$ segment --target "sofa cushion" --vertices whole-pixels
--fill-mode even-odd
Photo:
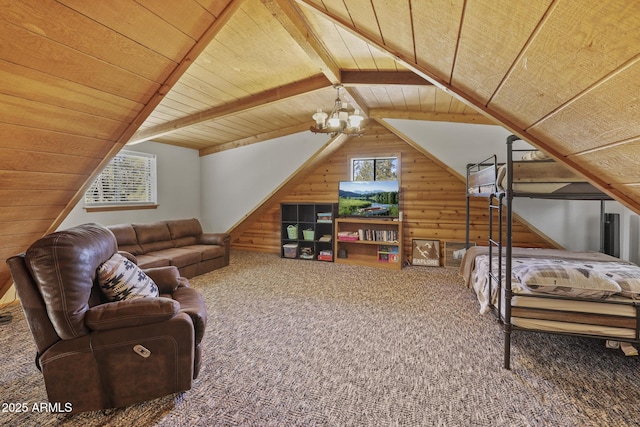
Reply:
[[[223,246],[213,245],[190,245],[182,248],[189,250],[199,252],[202,260],[208,260],[226,256],[225,255],[226,251]]]
[[[103,292],[109,301],[119,301],[131,299],[150,297],[158,297],[159,293],[158,288],[153,280],[149,277],[137,266],[132,261],[117,253],[99,266],[97,270],[98,274],[98,282]]]
[[[131,258],[139,267],[144,269],[171,265],[179,268],[180,274],[187,278],[195,276],[229,264],[229,248],[230,236],[226,233],[203,233],[199,220],[195,218],[137,224],[112,226],[119,235],[119,250],[131,252],[135,258]],[[126,246],[122,245],[133,241],[134,233],[136,243]],[[187,251],[172,251],[172,249],[183,249]]]
[[[119,225],[106,226],[114,235],[117,241],[118,246],[118,250],[128,252],[134,255],[138,255],[144,252],[138,243],[136,233],[132,225],[130,224],[117,224]]]
[[[201,256],[200,252],[192,250],[181,248],[170,248],[159,251],[155,251],[152,255],[158,257],[164,258],[168,260],[170,265],[177,266],[175,267],[181,268],[189,265],[196,264],[201,261]]]
[[[137,264],[140,268],[145,269],[150,268],[170,266],[171,265],[168,259],[160,257],[147,254],[144,254],[136,256]]]
[[[156,223],[142,224],[133,224],[136,234],[138,243],[146,254],[148,253],[174,247],[167,224],[163,222],[154,222]]]
[[[197,219],[194,218],[190,219],[186,219],[165,221],[170,232],[171,238],[173,240],[177,240],[186,237],[194,237],[198,238],[203,232],[200,223]]]
[[[199,243],[199,239],[195,236],[187,236],[179,238],[173,240],[174,246],[177,247],[182,247],[192,245]]]
[[[173,248],[174,246],[173,242],[169,240],[170,241],[163,241],[151,242],[140,246],[143,248],[145,254],[148,253],[153,253],[162,250],[166,249]]]

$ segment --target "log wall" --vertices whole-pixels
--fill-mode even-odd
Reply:
[[[401,177],[400,209],[403,213],[403,248],[405,257],[411,257],[411,239],[440,239],[444,255],[444,241],[465,241],[466,217],[465,184],[461,177],[427,155],[412,147],[392,133],[381,127],[374,127],[373,131],[360,138],[352,138],[321,163],[306,170],[291,178],[292,182],[269,199],[267,203],[245,219],[244,223],[232,230],[232,247],[238,249],[280,253],[280,202],[306,202],[337,203],[339,181],[349,180],[351,158],[396,156],[400,158]],[[471,239],[479,244],[486,244],[488,233],[488,202],[484,199],[474,199],[471,206]],[[521,222],[514,221],[514,246],[553,247],[552,243]]]

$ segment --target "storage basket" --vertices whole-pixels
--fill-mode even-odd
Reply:
[[[296,243],[291,243],[283,245],[284,251],[284,257],[287,258],[297,258],[298,254],[298,244]]]
[[[289,225],[287,228],[287,232],[289,240],[290,239],[297,239],[298,237],[297,225]]]
[[[306,229],[308,230],[303,230],[303,236],[304,240],[314,240],[314,230],[312,229]]]

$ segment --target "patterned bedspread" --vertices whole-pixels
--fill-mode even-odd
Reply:
[[[613,295],[617,295],[640,300],[640,266],[603,254],[589,252],[585,253],[554,250],[528,249],[514,248],[514,255],[512,259],[512,291],[522,294],[544,294],[559,295],[570,298],[603,299]],[[481,314],[488,312],[491,305],[497,303],[498,293],[497,285],[493,285],[490,296],[489,263],[488,248],[482,247],[469,248],[463,260],[460,272],[469,287],[473,288],[480,303]],[[498,272],[498,260],[495,254],[492,261],[494,274]],[[505,270],[503,257],[502,273],[504,278]]]

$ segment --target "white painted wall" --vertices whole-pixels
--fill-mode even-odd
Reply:
[[[293,173],[328,141],[327,136],[304,132],[202,157],[194,150],[149,142],[136,145],[126,149],[156,154],[158,159],[158,186],[159,208],[155,210],[142,210],[87,213],[80,202],[61,225],[60,229],[88,222],[96,222],[105,225],[132,222],[146,222],[175,218],[199,218],[205,230],[213,232],[227,231],[257,207]],[[464,177],[467,163],[477,162],[495,153],[500,161],[506,161],[505,141],[510,132],[499,126],[389,119],[389,123]],[[597,251],[600,243],[600,204],[596,201],[563,201],[516,199],[514,207],[517,214],[567,249]],[[621,214],[621,258],[640,263],[640,217],[617,202],[606,202],[606,211]]]
[[[200,162],[198,152],[194,150],[151,142],[146,142],[131,146],[127,146],[126,150],[155,154],[157,161],[157,173],[158,209],[112,211],[87,213],[84,207],[84,202],[81,200],[57,229],[64,229],[80,224],[92,222],[107,225],[136,222],[141,223],[170,219],[187,218],[200,218]]]
[[[201,220],[206,230],[227,231],[257,207],[293,173],[328,141],[328,136],[304,132],[213,154],[201,158],[201,201],[202,205]]]
[[[466,173],[466,164],[479,162],[496,153],[499,162],[506,161],[506,139],[510,132],[499,126],[420,121],[396,119],[387,119],[386,121],[464,177]],[[514,199],[514,210],[518,215],[568,250],[595,251],[600,250],[600,201],[562,201],[534,199]],[[640,221],[638,216],[618,202],[608,201],[605,205],[605,212],[620,213],[620,258],[639,263],[638,247],[640,240]],[[513,148],[525,148],[529,145],[519,141]]]

